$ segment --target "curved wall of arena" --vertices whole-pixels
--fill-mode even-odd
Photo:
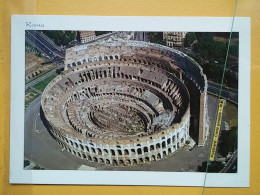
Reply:
[[[179,148],[184,146],[189,137],[190,115],[189,92],[184,83],[184,77],[190,79],[203,94],[207,89],[207,82],[202,70],[193,60],[181,53],[169,48],[147,43],[132,41],[119,41],[114,40],[105,42],[74,47],[66,51],[65,73],[56,77],[44,90],[41,101],[43,112],[58,143],[69,152],[81,158],[94,162],[115,165],[127,165],[140,164],[161,159],[174,152]],[[109,135],[98,116],[102,116],[102,106],[110,111],[116,104],[141,116],[146,131],[130,133],[123,131],[113,132]],[[166,116],[167,120],[162,121]],[[128,105],[128,101],[133,103]],[[100,114],[95,116],[95,112]]]

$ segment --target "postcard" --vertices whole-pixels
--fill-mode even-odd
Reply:
[[[249,187],[250,129],[250,18],[184,17],[124,17],[90,16],[30,16],[13,15],[12,20],[11,47],[11,78],[10,183],[39,184],[127,185],[194,186],[221,187]]]

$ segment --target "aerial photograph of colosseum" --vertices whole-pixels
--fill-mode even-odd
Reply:
[[[123,171],[156,171],[179,172],[201,172],[230,173],[237,173],[238,99],[238,55],[239,33],[233,32],[231,38],[229,32],[173,32],[83,31],[25,30],[25,90],[24,169],[29,170],[35,169],[52,170],[77,170],[96,171],[100,170]],[[225,100],[216,154],[213,161],[208,163],[211,141],[214,131],[219,98]],[[227,60],[225,61],[228,47],[229,49]]]

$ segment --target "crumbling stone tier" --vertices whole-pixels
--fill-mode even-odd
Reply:
[[[187,144],[190,139],[189,132],[191,121],[192,110],[197,110],[193,118],[198,127],[198,145],[204,145],[208,134],[206,100],[207,102],[207,80],[200,67],[195,61],[179,51],[159,45],[145,42],[110,38],[111,39],[98,41],[94,43],[76,46],[66,50],[65,71],[54,79],[45,89],[42,95],[41,105],[45,116],[49,124],[50,130],[57,142],[69,152],[78,157],[85,160],[100,163],[114,165],[128,165],[141,164],[162,159]],[[198,104],[192,105],[192,94],[198,94]]]

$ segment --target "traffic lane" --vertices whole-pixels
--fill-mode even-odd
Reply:
[[[53,55],[49,53],[51,52],[46,51],[45,47],[44,47],[41,45],[37,45],[35,40],[32,40],[27,37],[26,36],[26,41],[30,43],[33,47],[36,47],[39,51],[45,55],[50,57],[51,58],[56,56]]]
[[[222,90],[220,96],[223,97],[227,98],[233,101],[238,102],[238,97],[237,93],[230,93],[230,92],[226,90]],[[220,91],[220,89],[215,87],[209,86],[208,87],[208,92],[218,95]]]
[[[239,93],[237,91],[231,90],[224,88],[223,87],[221,92],[224,93],[228,94],[231,93],[236,95]],[[220,86],[213,86],[209,85],[208,88],[209,89],[216,91],[218,91],[219,93],[220,89]]]
[[[49,41],[49,38],[48,37],[44,35],[44,36],[40,33],[36,31],[35,32],[37,36],[36,36],[43,44],[44,42],[44,46],[46,46],[51,49],[51,51],[57,54],[57,55],[64,56],[64,54],[56,47],[59,47],[53,44],[55,43],[51,44]]]
[[[64,57],[64,53],[61,52],[54,47],[44,39],[39,36],[35,36],[34,33],[28,32],[30,33],[26,34],[28,39],[29,39],[33,42],[39,47],[45,51],[47,50],[49,56],[52,52],[53,53],[61,57]]]
[[[40,36],[34,31],[33,32],[35,33],[30,32],[29,31],[27,35],[43,44],[44,45],[50,50],[52,49],[53,50],[58,50],[54,47],[48,42]]]
[[[55,48],[60,51],[61,51],[61,48],[59,46],[55,45],[55,43],[49,39],[46,35],[41,32],[37,31],[35,31],[37,35],[41,37]]]
[[[221,85],[216,83],[210,82],[209,80],[208,85],[209,86],[220,89]],[[222,89],[227,90],[230,92],[235,93],[237,94],[238,92],[238,90],[230,88],[227,89],[227,87],[226,89],[224,85],[222,88]]]

